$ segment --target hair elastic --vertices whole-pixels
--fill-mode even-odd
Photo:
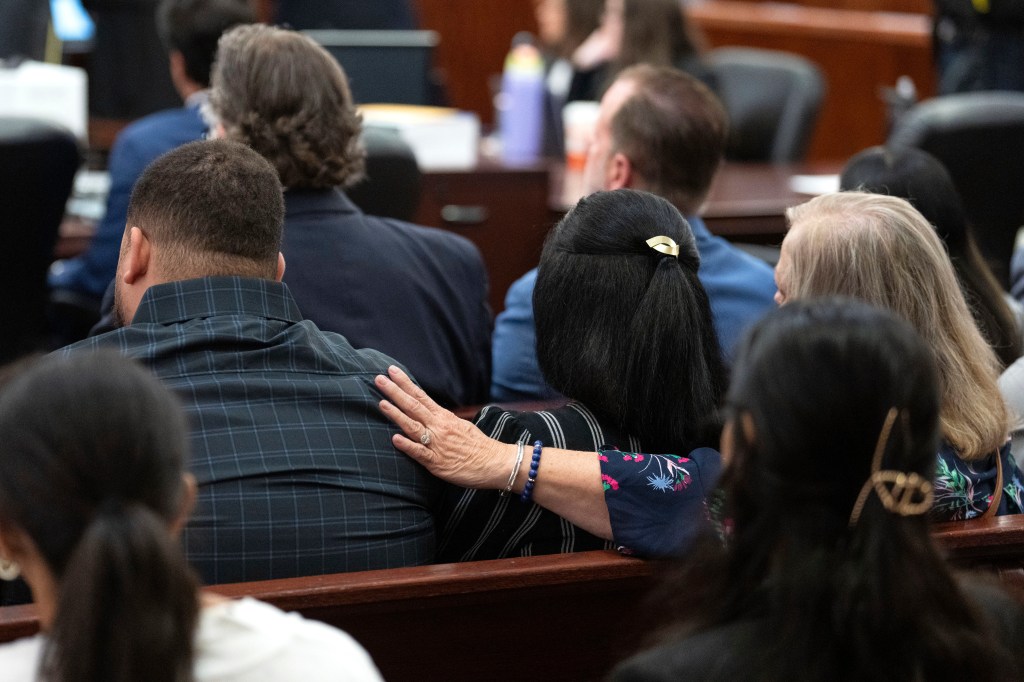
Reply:
[[[869,493],[873,489],[887,511],[903,516],[922,515],[930,509],[934,500],[934,491],[931,483],[918,473],[889,470],[881,470],[881,462],[894,422],[902,412],[893,406],[888,411],[877,442],[872,463],[871,474],[863,486],[852,509],[849,523],[850,527],[856,526]]]
[[[662,254],[674,257],[678,259],[679,253],[679,246],[674,240],[666,236],[657,236],[646,240],[647,245],[654,250]]]

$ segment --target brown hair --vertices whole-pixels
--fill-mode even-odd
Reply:
[[[164,154],[147,167],[133,189],[127,216],[128,226],[138,226],[153,243],[161,246],[161,270],[170,280],[219,275],[272,278],[276,275],[284,215],[283,193],[274,168],[256,152],[242,144],[224,139],[190,143]]]
[[[617,79],[632,81],[637,90],[621,107],[612,119],[611,126],[614,150],[622,153],[628,158],[641,181],[640,187],[666,198],[687,214],[695,212],[705,198],[723,155],[727,133],[727,116],[720,102],[708,88],[694,77],[673,68],[638,65],[624,70]]]
[[[623,0],[623,32],[620,52],[616,61],[615,70],[635,64],[645,63],[657,66],[676,66],[684,59],[698,55],[700,40],[691,31],[679,0]]]
[[[599,27],[604,6],[604,0],[564,0],[566,17],[566,26],[565,37],[557,48],[558,55],[568,59],[578,47]]]
[[[224,34],[219,43],[217,60],[214,66],[210,104],[229,138],[246,143],[274,164],[285,188],[324,188],[350,185],[363,176],[365,153],[360,143],[361,119],[355,109],[346,76],[340,66],[321,46],[302,34],[262,25],[238,26]]]
[[[997,385],[998,361],[976,326],[943,246],[931,225],[905,199],[859,192],[844,192],[821,196],[786,211],[791,226],[800,228],[798,238],[789,242],[788,296],[794,300],[816,296],[847,295],[890,310],[909,322],[930,343],[939,367],[942,434],[966,461],[984,458],[1003,445],[1007,437],[1009,417]]]

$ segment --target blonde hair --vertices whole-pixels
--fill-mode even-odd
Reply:
[[[800,227],[788,247],[787,297],[794,299],[828,295],[847,295],[892,311],[911,323],[930,345],[936,358],[940,376],[942,434],[965,460],[981,459],[1003,445],[1008,435],[1009,416],[997,386],[998,360],[976,327],[944,247],[928,222],[905,199],[859,192],[844,192],[821,196],[786,211],[790,227]]]

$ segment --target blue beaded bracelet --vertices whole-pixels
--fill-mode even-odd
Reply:
[[[521,494],[521,502],[525,503],[530,501],[537,477],[539,464],[543,446],[542,441],[538,440],[534,442],[534,447],[527,481]]]

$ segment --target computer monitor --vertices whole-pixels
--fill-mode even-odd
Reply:
[[[433,50],[439,42],[439,36],[435,31],[417,30],[413,31],[391,30],[309,30],[304,33],[323,46],[342,66],[348,77],[356,104],[391,103],[425,105],[432,104],[431,70]]]

